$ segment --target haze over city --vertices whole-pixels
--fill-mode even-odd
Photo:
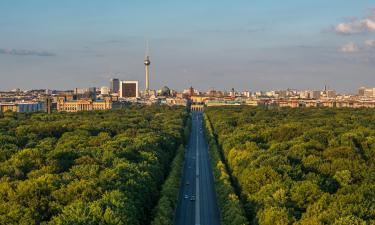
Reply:
[[[359,86],[374,86],[375,82],[375,3],[369,0],[353,1],[332,0],[296,1],[289,0],[280,2],[274,1],[166,1],[89,1],[5,0],[1,2],[0,29],[0,90],[8,90],[14,88],[41,88],[70,89],[76,86],[99,86],[108,83],[109,78],[114,77],[132,80],[144,80],[143,58],[146,39],[150,41],[150,52],[153,62],[151,69],[151,88],[159,88],[165,85],[181,90],[191,85],[201,89],[215,88],[220,89],[261,90],[295,88],[306,89],[320,89],[327,85],[341,92],[356,92]]]

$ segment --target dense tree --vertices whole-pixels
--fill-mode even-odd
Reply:
[[[28,114],[14,113],[6,113],[0,119],[0,224],[130,224],[134,225],[149,224],[152,219],[152,212],[160,196],[160,189],[168,173],[179,146],[184,143],[189,114],[184,107],[154,107],[132,107],[118,111],[67,113],[56,113],[49,115],[41,113]]]
[[[273,109],[250,107],[214,107],[206,110],[207,121],[210,125],[207,130],[211,129],[213,139],[219,144],[216,151],[222,155],[224,163],[229,170],[233,185],[241,191],[240,196],[249,219],[256,224],[358,224],[370,224],[375,222],[375,196],[373,191],[375,183],[375,111],[371,109],[332,109],[324,108],[302,109]]]
[[[226,225],[245,225],[250,224],[246,217],[242,204],[239,199],[232,185],[232,182],[229,175],[226,167],[222,160],[218,149],[218,145],[214,136],[211,124],[209,121],[207,116],[205,114],[204,120],[205,130],[205,134],[208,141],[209,147],[209,151],[211,160],[211,164],[213,168],[213,173],[214,177],[216,194],[218,201],[219,211],[220,209],[221,224]]]

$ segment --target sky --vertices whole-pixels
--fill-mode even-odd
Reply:
[[[123,0],[0,0],[0,90],[45,88],[54,89],[72,89],[76,87],[108,86],[110,77],[117,77],[124,80],[138,80],[144,88],[144,67],[143,63],[146,39],[149,43],[151,62],[150,87],[156,89],[166,85],[179,91],[191,86],[204,90],[211,88],[226,90],[233,88],[237,90],[276,90],[289,88],[298,89],[322,89],[326,85],[341,92],[354,93],[361,86],[375,87],[375,0],[286,0],[280,1],[272,0],[152,0],[137,1]]]

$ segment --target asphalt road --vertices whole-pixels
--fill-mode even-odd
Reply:
[[[208,145],[203,133],[202,121],[203,117],[202,112],[193,112],[192,117],[192,130],[186,153],[182,179],[182,183],[180,189],[178,204],[176,214],[175,225],[220,225],[220,217],[216,199],[216,195],[214,187],[213,177],[208,150]]]

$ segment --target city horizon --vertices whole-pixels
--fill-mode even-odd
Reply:
[[[0,90],[7,90],[16,88],[29,89],[37,88],[68,89],[73,86],[102,86],[110,77],[119,77],[120,79],[144,81],[143,65],[145,42],[150,41],[150,55],[153,63],[150,68],[150,88],[161,87],[165,85],[180,90],[192,85],[200,89],[219,89],[234,88],[238,90],[269,90],[293,88],[300,89],[321,89],[324,84],[340,92],[353,93],[361,86],[375,86],[375,57],[375,4],[366,0],[358,2],[326,1],[320,0],[309,3],[289,0],[281,4],[274,4],[270,1],[226,3],[213,4],[209,2],[176,3],[170,2],[126,3],[111,1],[104,3],[93,1],[89,5],[72,1],[62,3],[35,0],[25,3],[7,2],[2,5],[4,12],[0,17],[1,21],[0,32],[6,34],[0,37]],[[187,19],[182,15],[194,15]],[[68,14],[69,18],[59,17]]]
[[[224,89],[219,89],[211,87],[204,89],[199,89],[192,85],[186,87],[181,89],[176,89],[172,87],[167,85],[163,85],[163,86],[155,88],[150,88],[150,90],[157,91],[167,87],[174,91],[181,92],[185,91],[192,87],[196,90],[202,93],[208,92],[212,90],[230,93],[233,88],[237,92],[248,92],[253,93],[258,92],[281,91],[288,91],[286,90],[295,91],[324,91],[324,89],[337,91],[336,89],[326,85],[320,88],[288,88],[282,89],[284,88],[268,89],[236,89],[232,87],[228,87]],[[75,89],[88,88],[96,88],[99,93],[101,88],[109,88],[109,85],[99,85],[97,86],[82,86],[67,88],[66,89],[62,88],[17,88],[3,89],[5,90],[0,89],[0,92],[3,92],[26,91],[24,92],[36,90],[57,91],[59,92],[70,91],[74,91]],[[362,88],[370,88],[373,86],[362,86],[351,92],[342,92],[338,91],[337,93],[347,95],[358,95],[358,90]],[[140,85],[139,93],[144,93],[144,89],[142,85]],[[118,79],[122,81],[127,79]],[[138,80],[135,81],[139,82]]]

